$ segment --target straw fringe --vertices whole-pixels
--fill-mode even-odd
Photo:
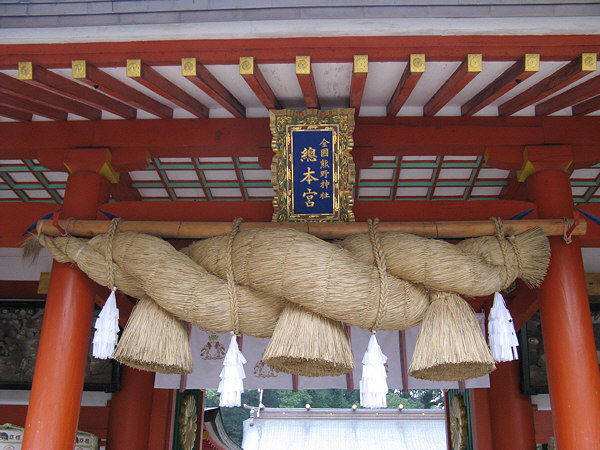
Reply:
[[[478,377],[488,374],[495,369],[495,362],[487,345],[476,317],[470,306],[461,298],[455,294],[447,292],[431,292],[431,305],[423,319],[408,374],[416,378],[438,381],[455,381]]]
[[[284,309],[262,358],[265,363],[275,370],[287,373],[313,377],[324,376],[336,376],[348,373],[354,369],[354,360],[349,339],[342,324],[310,312],[290,302]]]
[[[160,307],[150,297],[144,297],[138,301],[131,314],[113,356],[119,362],[141,370],[152,371],[170,374],[184,374],[193,372],[193,363],[187,326],[184,322],[176,318]]]

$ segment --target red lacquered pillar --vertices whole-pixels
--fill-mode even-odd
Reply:
[[[560,237],[550,237],[551,261],[547,275],[540,289],[539,297],[542,328],[547,367],[553,423],[558,449],[597,449],[600,442],[600,378],[579,239],[574,236],[572,244],[565,244]],[[539,218],[550,218],[573,217],[573,202],[568,174],[561,170],[545,170],[532,174],[527,180],[528,196],[537,204]]]
[[[87,358],[94,299],[93,282],[75,266],[55,262],[53,265],[37,356],[30,400],[26,420],[23,449],[63,450],[73,448],[76,434]],[[80,171],[70,175],[67,184],[61,218],[95,219],[98,205],[108,200],[109,182],[97,173]]]
[[[155,373],[131,368],[127,366],[123,366],[122,382],[121,391],[112,395],[108,429],[108,447],[112,450],[124,450],[147,449],[150,432],[150,421],[152,410]]]
[[[490,414],[493,448],[495,450],[512,450],[517,449],[528,450],[535,449],[535,430],[531,400],[529,396],[521,394],[519,387],[519,361],[498,363],[496,370],[490,374],[490,385],[489,394]]]

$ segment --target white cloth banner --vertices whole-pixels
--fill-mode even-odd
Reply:
[[[193,389],[217,388],[220,380],[219,376],[230,337],[230,333],[218,334],[210,333],[193,326],[190,339],[194,366],[194,371],[187,376],[185,388]],[[243,336],[242,345],[242,353],[248,362],[245,366],[246,378],[243,385],[247,389],[293,389],[293,376],[291,375],[274,371],[261,360],[269,340]],[[366,350],[370,336],[370,331],[354,327],[350,327],[350,334],[355,363],[355,368],[350,376],[345,375],[334,377],[298,377],[298,389],[323,389],[332,388],[347,389],[350,383],[358,391],[362,367],[361,361]],[[393,389],[403,389],[399,331],[378,331],[376,337],[383,352],[388,358],[386,365],[388,388]],[[458,388],[458,382],[435,382],[408,377],[408,389],[445,389]],[[155,388],[179,389],[181,384],[181,376],[156,373]],[[405,330],[407,365],[411,360],[420,327],[421,325]],[[466,388],[478,388],[489,387],[489,375],[465,381]],[[483,330],[485,322],[485,314],[476,314]]]

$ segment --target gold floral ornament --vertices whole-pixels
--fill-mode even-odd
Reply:
[[[184,399],[180,409],[179,418],[179,431],[180,439],[183,449],[188,450],[193,450],[196,439],[198,416],[196,401],[193,395],[188,394]]]

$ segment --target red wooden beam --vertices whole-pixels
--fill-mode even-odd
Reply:
[[[185,77],[221,105],[235,117],[243,119],[246,115],[246,109],[209,71],[205,66],[196,63],[196,58],[184,58],[182,61],[182,72]]]
[[[141,201],[141,196],[138,190],[131,186],[132,181],[130,176],[128,172],[121,172],[119,178],[119,182],[116,184],[110,184],[110,193],[112,198],[117,202],[122,201]]]
[[[351,80],[350,95],[350,107],[355,109],[355,116],[359,116],[361,103],[368,74],[368,55],[354,55],[353,71]]]
[[[433,116],[449,102],[453,98],[475,77],[481,72],[482,64],[481,55],[468,55],[467,57],[425,105],[423,111],[423,116]]]
[[[581,103],[577,104],[572,107],[572,116],[579,116],[584,115],[600,110],[600,95],[592,98],[588,100]]]
[[[17,121],[21,121],[30,122],[32,119],[32,114],[7,106],[0,105],[0,116],[6,117]]]
[[[16,123],[0,123],[0,155],[5,159],[35,159],[41,149],[60,150],[75,148],[104,147],[114,149],[147,149],[153,157],[216,156],[257,156],[262,148],[270,149],[272,138],[267,118],[246,119],[214,119],[203,121],[195,119],[122,121],[118,120]],[[355,156],[366,150],[373,155],[483,155],[487,147],[510,146],[521,152],[526,145],[561,144],[572,146],[576,161],[597,156],[600,139],[600,116],[582,117],[475,117],[471,118],[451,117],[396,117],[392,118],[357,117],[354,135]]]
[[[73,77],[126,103],[151,113],[161,118],[168,119],[173,118],[173,109],[138,91],[126,84],[104,72],[92,64],[84,60],[74,60],[72,64]]]
[[[540,104],[536,105],[535,112],[537,116],[546,116],[562,109],[583,101],[598,94],[600,91],[600,75],[593,78],[578,85],[573,88],[562,93]]]
[[[531,289],[528,288],[521,283],[519,283],[518,294],[509,302],[508,307],[511,314],[515,328],[518,331],[533,315],[539,308],[538,295],[537,290]]]
[[[68,115],[66,112],[38,103],[22,98],[17,97],[9,94],[0,93],[0,105],[6,106],[23,111],[27,113],[34,114],[54,120],[65,121]]]
[[[471,116],[485,107],[504,94],[535,73],[539,70],[539,55],[527,54],[523,56],[496,79],[489,84],[481,91],[468,101],[461,107],[461,112],[462,116]]]
[[[181,59],[193,55],[207,65],[216,64],[237,64],[240,57],[251,54],[262,63],[283,63],[293,61],[296,55],[311,55],[313,62],[348,62],[355,54],[368,54],[371,61],[408,61],[411,54],[426,53],[429,61],[462,61],[467,53],[481,53],[484,60],[493,61],[515,61],[525,53],[538,53],[544,55],[544,61],[569,61],[584,52],[597,52],[600,42],[600,35],[570,35],[466,36],[404,36],[332,37],[260,39],[224,39],[76,43],[58,44],[23,44],[3,45],[0,49],[0,69],[12,69],[20,60],[29,60],[49,68],[66,68],[71,66],[71,61],[85,58],[99,67],[120,67],[126,59],[134,55],[152,66],[179,65]]]
[[[319,108],[319,101],[314,78],[311,66],[310,56],[297,56],[295,69],[297,78],[306,103],[306,108]]]
[[[560,90],[589,73],[583,70],[582,59],[584,56],[580,55],[569,63],[534,85],[504,103],[498,107],[499,116],[509,116],[522,109],[528,106],[538,102],[544,98]]]
[[[137,113],[136,109],[122,103],[93,89],[86,87],[79,83],[57,74],[41,66],[28,62],[23,63],[19,63],[19,79],[28,83],[34,84],[40,87],[49,89],[59,94],[68,96],[76,100],[112,113],[126,119],[134,119]]]
[[[179,87],[160,74],[147,64],[139,59],[129,59],[127,62],[127,76],[191,113],[200,118],[207,118],[209,114],[208,108],[202,104],[196,99]]]
[[[418,81],[425,70],[425,55],[421,54],[411,56],[410,62],[406,66],[398,84],[386,109],[388,117],[395,117],[410,95],[416,86]]]
[[[83,103],[62,96],[38,87],[26,83],[0,72],[0,92],[6,93],[30,100],[34,100],[39,103],[92,120],[100,119],[102,114],[100,110],[89,106]]]
[[[255,94],[267,109],[281,109],[282,107],[267,82],[255,61],[254,57],[240,57],[239,59],[240,73]]]

